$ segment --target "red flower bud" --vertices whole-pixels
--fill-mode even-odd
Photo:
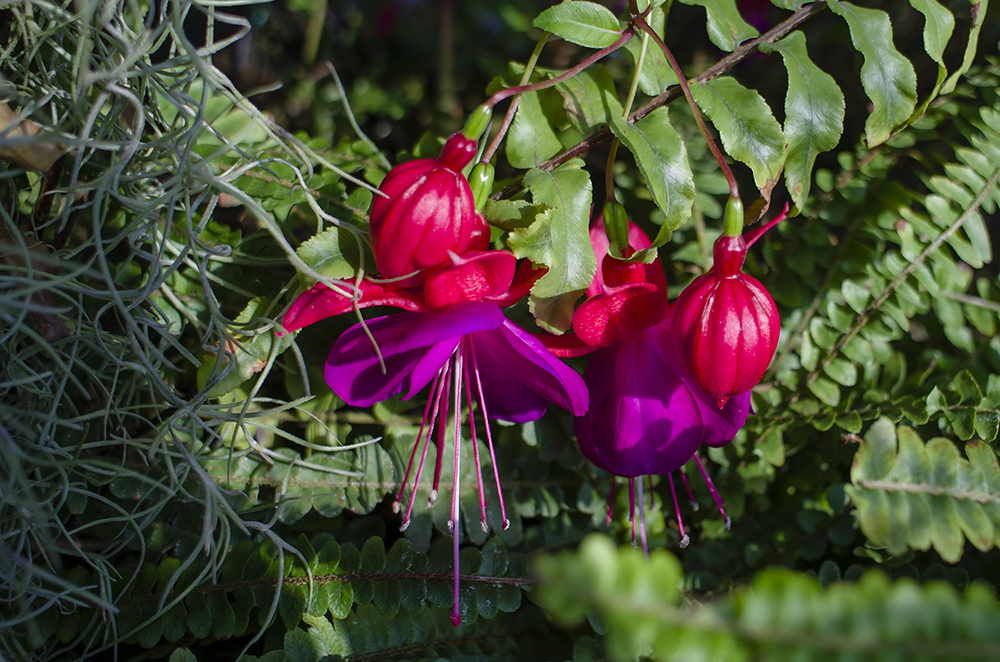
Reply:
[[[490,233],[484,217],[475,211],[475,205],[469,183],[461,172],[476,154],[476,142],[456,133],[449,138],[440,157],[407,162],[393,168],[386,176],[378,189],[386,196],[376,195],[370,211],[370,236],[376,263],[383,278],[398,278],[449,261],[449,251],[459,254],[472,250],[485,250],[488,246]],[[426,277],[425,273],[402,282],[407,286],[419,285]]]
[[[714,265],[709,272],[695,279],[681,294],[671,307],[672,328],[681,356],[704,390],[718,399],[721,408],[730,397],[748,392],[760,381],[774,356],[780,331],[780,318],[773,299],[759,281],[742,272],[748,243],[743,236],[723,236],[714,243]],[[777,220],[748,235],[750,245],[768,228],[785,216],[784,212]]]

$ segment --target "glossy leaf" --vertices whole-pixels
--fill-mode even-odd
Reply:
[[[712,122],[720,134],[725,152],[731,157],[749,166],[753,173],[755,184],[768,199],[784,165],[787,152],[786,139],[779,124],[774,118],[767,104],[756,91],[745,88],[731,77],[720,77],[702,85],[692,86],[691,91],[699,106]]]
[[[704,7],[706,11],[708,34],[713,44],[725,51],[730,52],[736,49],[742,42],[759,36],[758,31],[746,22],[742,17],[737,7],[736,0],[680,0],[684,4]]]
[[[894,128],[903,123],[909,118],[916,104],[916,77],[912,64],[897,51],[893,43],[891,23],[887,14],[880,10],[871,9],[836,0],[828,0],[828,7],[835,13],[843,17],[850,29],[853,44],[866,58],[861,70],[861,79],[866,93],[873,103],[874,108],[866,123],[866,142],[869,147],[873,147],[887,140]]]
[[[615,42],[621,34],[617,18],[604,6],[583,0],[569,0],[543,11],[533,22],[534,27],[544,30],[575,44],[590,48],[603,48]]]
[[[573,127],[581,133],[587,133],[607,123],[613,118],[620,118],[623,111],[621,104],[618,100],[613,79],[607,69],[601,65],[596,65],[564,81],[556,86],[556,90],[561,94],[566,113]]]
[[[554,92],[544,90],[540,92],[529,92],[522,95],[514,120],[510,128],[505,147],[507,158],[511,165],[517,168],[530,168],[550,158],[561,150],[562,145],[552,126],[552,107],[548,105]]]
[[[588,175],[581,167],[583,162],[574,160],[550,172],[534,169],[525,176],[525,184],[531,192],[534,204],[546,204],[550,209],[538,217],[533,225],[526,229],[512,232],[508,244],[518,258],[529,258],[534,264],[547,266],[549,271],[532,286],[530,304],[537,320],[545,327],[561,333],[570,327],[573,303],[589,285],[596,270],[596,262],[589,238],[589,225],[591,198],[591,183]]]
[[[633,155],[654,200],[666,219],[650,249],[651,259],[655,258],[655,249],[669,240],[671,232],[682,226],[690,217],[695,195],[694,181],[683,141],[671,125],[666,108],[659,108],[634,124],[629,124],[619,117],[613,119],[610,126],[614,133]]]
[[[813,168],[817,155],[837,147],[843,128],[845,106],[843,94],[833,78],[814,64],[809,58],[804,33],[797,31],[769,46],[762,44],[761,50],[765,52],[773,50],[781,54],[788,76],[788,87],[785,99],[785,118],[784,132],[788,142],[788,157],[785,168],[787,186],[797,207],[804,209],[810,190]]]

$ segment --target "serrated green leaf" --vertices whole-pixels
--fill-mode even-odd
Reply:
[[[845,19],[850,30],[853,44],[864,56],[865,62],[861,70],[862,84],[874,108],[866,123],[866,145],[871,148],[887,140],[895,128],[908,120],[916,104],[916,77],[912,64],[896,50],[892,38],[892,28],[888,15],[883,11],[860,7],[839,0],[828,0],[827,5],[832,11]]]
[[[531,227],[512,233],[508,242],[511,249],[518,258],[527,258],[537,265],[545,265],[550,270],[531,288],[532,311],[541,326],[560,333],[568,329],[571,321],[573,303],[589,285],[596,271],[596,260],[589,240],[589,222],[591,198],[591,184],[588,173],[581,169],[582,161],[575,159],[550,172],[533,169],[524,178],[525,185],[531,192],[535,204],[546,204],[550,209],[539,217]]]
[[[857,383],[858,374],[856,366],[851,362],[845,359],[837,357],[832,360],[824,366],[823,370],[826,375],[842,386],[852,386]]]
[[[614,43],[621,34],[617,18],[604,6],[582,0],[567,0],[542,12],[531,24],[535,27],[551,33],[571,43],[590,48],[604,48]]]
[[[615,118],[621,118],[623,109],[617,97],[614,81],[607,69],[602,65],[595,65],[572,77],[558,84],[555,89],[560,93],[567,116],[572,126],[581,133],[587,133]]]
[[[346,230],[334,227],[314,236],[300,246],[295,252],[305,263],[322,275],[336,279],[346,279],[355,276],[355,270],[342,248],[342,243],[352,247],[354,251],[347,251],[356,261],[358,252],[356,239]]]
[[[702,85],[692,85],[691,91],[698,105],[713,123],[720,135],[726,154],[750,167],[756,184],[766,199],[770,199],[770,192],[777,181],[785,162],[787,151],[786,139],[780,126],[773,116],[767,104],[756,91],[745,88],[732,78],[723,76]]]
[[[554,98],[559,103],[559,98],[554,91],[544,90],[540,92],[529,92],[521,95],[519,105],[507,136],[505,149],[508,161],[514,168],[532,168],[557,154],[563,147],[553,127],[555,120],[550,106],[542,102],[545,97]]]
[[[610,127],[615,135],[632,153],[656,204],[664,214],[666,220],[649,250],[655,254],[655,249],[669,240],[670,232],[679,228],[690,217],[695,195],[694,181],[684,144],[676,130],[671,126],[666,108],[658,108],[635,124],[629,124],[622,118],[616,117],[611,120]]]
[[[178,648],[169,656],[169,662],[198,662],[197,657],[188,648]]]
[[[532,204],[524,200],[488,200],[483,211],[484,216],[490,224],[508,232],[529,227],[536,219],[538,215],[546,211],[547,207]]]
[[[680,0],[684,4],[704,7],[706,11],[708,34],[713,44],[725,51],[732,52],[744,41],[755,38],[760,35],[757,30],[744,21],[736,5],[736,0]]]
[[[776,51],[780,53],[788,75],[788,86],[785,99],[785,118],[784,133],[788,143],[788,158],[785,164],[786,183],[796,206],[802,210],[808,199],[814,164],[818,154],[833,149],[838,143],[843,130],[845,105],[843,93],[832,77],[814,64],[809,57],[804,33],[796,31],[772,45],[760,44],[763,52]]]

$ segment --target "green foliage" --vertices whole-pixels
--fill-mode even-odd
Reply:
[[[851,473],[852,485],[846,490],[858,509],[858,518],[863,532],[872,544],[885,546],[891,554],[901,555],[909,548],[927,551],[932,545],[945,561],[955,563],[962,557],[966,537],[978,550],[989,551],[996,543],[995,527],[1000,526],[1000,469],[995,452],[983,442],[973,440],[966,445],[965,452],[969,460],[961,458],[958,448],[949,440],[939,437],[930,440],[925,444],[911,428],[901,425],[897,430],[889,419],[882,418],[870,427],[856,454]]]
[[[0,9],[6,103],[23,124],[0,131],[0,542],[0,657],[13,660],[122,659],[218,660],[441,659],[994,659],[1000,656],[996,535],[1000,479],[995,447],[1000,423],[1000,295],[991,247],[1000,195],[1000,66],[988,4],[912,0],[886,12],[843,2],[776,2],[762,15],[781,35],[760,43],[734,1],[653,2],[647,20],[675,53],[742,186],[756,186],[770,202],[792,201],[799,212],[752,247],[744,269],[770,289],[783,319],[778,355],[752,399],[755,413],[730,445],[699,452],[734,522],[728,530],[695,462],[678,475],[648,478],[644,512],[651,558],[629,548],[629,496],[580,456],[571,415],[553,410],[532,424],[491,424],[510,527],[503,531],[478,411],[478,447],[460,440],[460,627],[451,626],[453,551],[446,494],[430,505],[432,476],[397,497],[426,404],[426,393],[365,408],[347,406],[324,383],[323,361],[351,315],[288,335],[278,325],[294,296],[312,284],[377,272],[365,238],[373,188],[393,162],[435,155],[463,113],[509,82],[545,82],[619,38],[629,19],[593,2],[565,2],[544,10],[527,0],[451,3],[451,38],[422,3],[298,3],[236,6],[174,0],[156,6],[29,3]],[[493,156],[498,181],[485,210],[494,244],[549,269],[509,317],[527,328],[564,332],[596,266],[587,231],[594,212],[611,193],[656,242],[632,260],[663,260],[672,296],[707,267],[729,189],[655,40],[637,32],[624,51],[520,99],[504,144]],[[65,154],[49,173],[29,171],[12,153],[20,146]],[[476,450],[483,463],[488,531],[481,528]],[[542,29],[559,36],[524,64]],[[679,514],[693,543],[675,554]],[[428,465],[454,452],[449,439],[428,453]],[[416,503],[405,533],[395,508]],[[716,47],[732,55],[707,67]],[[296,55],[309,34],[314,54]]]
[[[629,660],[641,655],[663,660],[715,659],[819,660],[840,659],[871,660],[987,660],[1000,653],[1000,640],[995,625],[1000,617],[1000,605],[991,589],[974,583],[963,595],[943,581],[921,586],[908,578],[891,583],[882,572],[872,571],[855,583],[837,583],[824,587],[813,577],[783,569],[767,570],[731,595],[685,608],[685,595],[677,589],[682,576],[679,561],[666,551],[654,552],[647,563],[636,550],[616,549],[608,539],[596,536],[586,539],[578,552],[538,559],[537,566],[540,575],[539,600],[553,616],[567,622],[578,622],[593,609],[607,629],[608,654],[612,660]]]

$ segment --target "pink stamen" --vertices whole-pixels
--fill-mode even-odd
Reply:
[[[451,384],[450,380],[446,380],[443,384],[444,397],[443,395],[444,410],[441,419],[441,423],[438,427],[438,434],[437,447],[438,451],[436,456],[435,469],[431,492],[428,501],[428,507],[432,509],[439,491],[442,468],[443,455],[442,451],[444,447],[451,390]],[[459,422],[461,415],[461,411],[456,409],[456,415]],[[454,361],[454,357],[449,361],[449,365]]]
[[[631,538],[632,547],[636,547],[635,534],[635,478],[628,478],[628,485],[630,505]]]
[[[687,477],[683,470],[680,470],[679,472],[688,495],[691,507],[694,512],[698,512],[700,508],[700,504],[697,501],[694,496]]]
[[[609,526],[611,525],[613,517],[613,510],[614,498],[616,483],[616,478],[612,476],[611,490],[608,502],[608,508],[606,520],[606,525]]]
[[[686,548],[690,542],[690,538],[685,532],[684,526],[676,496],[675,484],[671,472],[668,476],[672,497],[675,505],[675,511],[681,536],[679,547],[682,549]]]
[[[404,477],[392,509],[396,513],[400,512],[400,506],[406,486],[408,482],[415,458],[419,449],[428,418],[435,396],[438,384],[445,367],[443,365],[437,374],[433,379],[419,430]],[[428,429],[428,439],[430,438],[432,429]]]
[[[459,520],[460,512],[460,474],[461,401],[463,369],[464,365],[462,352],[458,351],[454,358],[454,407],[456,413],[454,427],[454,450],[453,487],[451,517],[449,524],[453,537],[454,602],[452,616],[452,623],[456,628],[461,623],[460,608],[460,524]]]
[[[488,532],[486,508],[486,503],[478,445],[475,428],[475,419],[473,413],[473,404],[470,386],[469,369],[468,364],[463,361],[463,375],[466,400],[469,413],[470,436],[473,449],[474,461],[476,472],[478,492],[481,512],[481,527],[484,532]],[[467,348],[464,345],[467,340],[463,340],[463,345],[460,351],[465,352]]]
[[[763,226],[745,234],[743,237],[747,248],[751,246],[769,229],[786,218],[789,208],[789,204],[786,202],[781,213],[774,219]]]
[[[409,524],[412,511],[416,500],[416,496],[435,426],[445,393],[450,373],[450,360],[442,367],[437,379],[438,385],[442,388],[438,388],[421,457],[414,479],[414,484],[404,521],[401,526],[401,531],[405,531]],[[437,444],[436,457],[441,458],[441,442]],[[429,501],[429,507],[433,505],[433,494]]]
[[[719,510],[724,519],[726,531],[731,528],[731,520],[724,510],[724,503],[720,495],[697,454],[693,455],[698,465],[702,475]]]
[[[483,392],[477,360],[472,337],[467,338],[469,345],[469,353],[472,363],[472,369],[476,382],[478,400],[483,416],[489,453],[493,469],[501,513],[503,531],[510,527],[510,522],[506,515],[504,499],[500,479],[498,465],[494,448],[486,403]]]
[[[642,475],[637,478],[637,488],[636,490],[639,497],[640,534],[642,548],[645,556],[648,560],[649,556],[644,508],[644,497],[642,485]]]

